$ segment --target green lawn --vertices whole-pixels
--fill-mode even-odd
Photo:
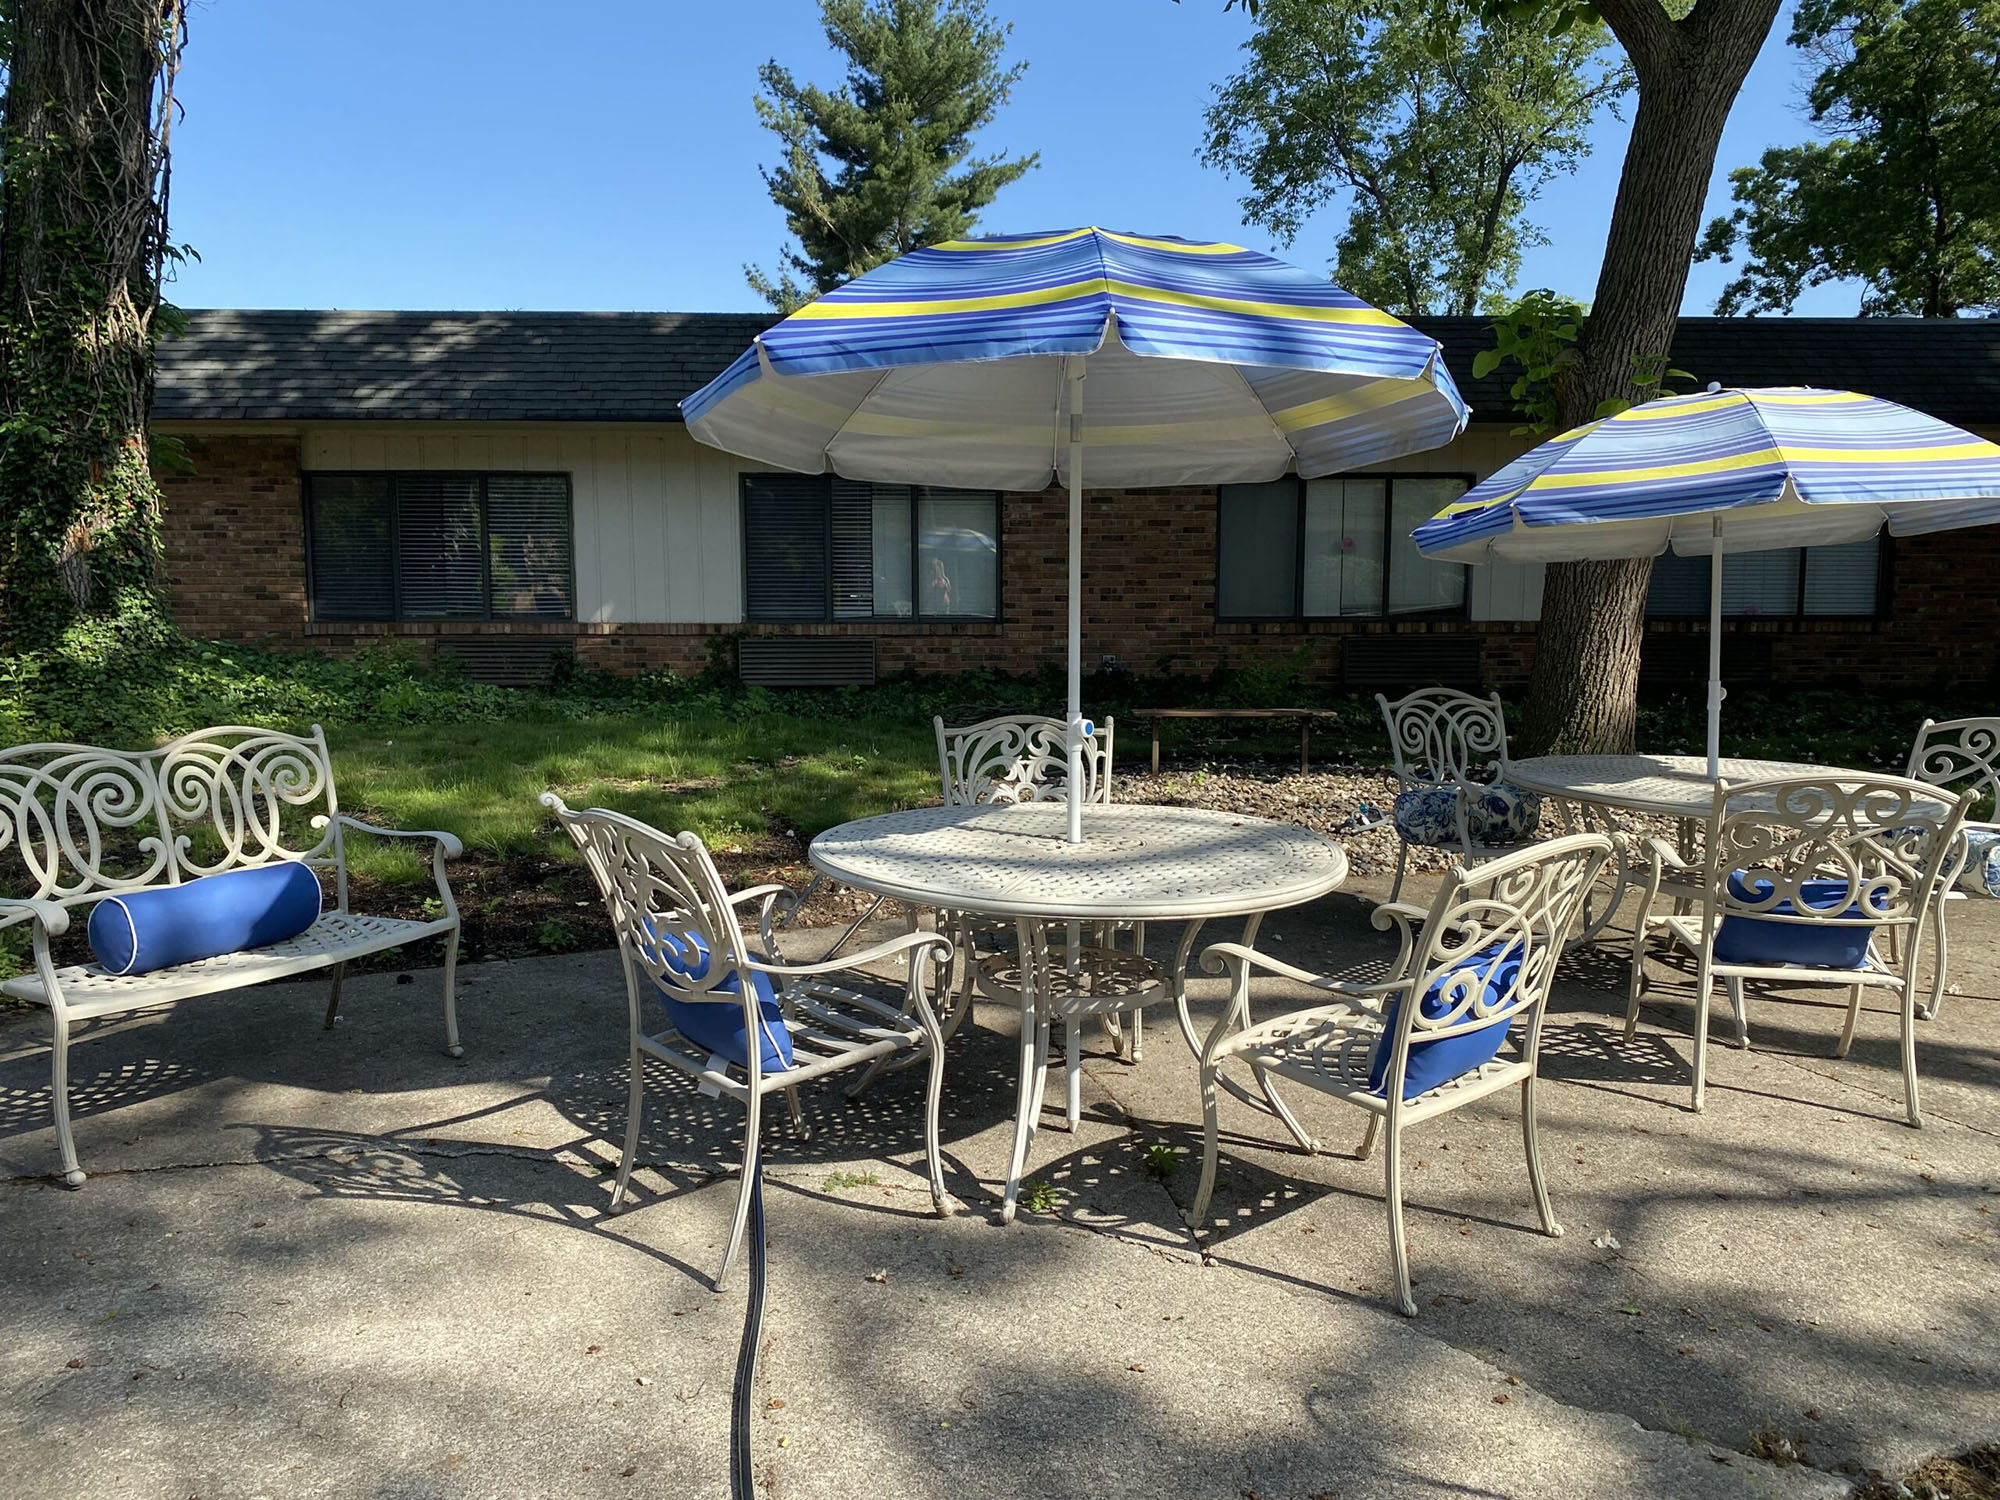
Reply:
[[[577,718],[525,718],[344,733],[331,732],[337,783],[346,811],[399,828],[443,828],[461,836],[470,853],[501,859],[539,853],[570,859],[567,839],[550,840],[550,819],[536,798],[551,788],[574,806],[608,806],[671,832],[690,828],[720,851],[764,835],[793,833],[802,840],[843,821],[936,799],[937,768],[929,724],[888,718],[810,719],[782,713],[735,715],[706,711],[628,712]],[[424,855],[377,840],[357,840],[351,850],[355,871],[394,885],[428,880]]]

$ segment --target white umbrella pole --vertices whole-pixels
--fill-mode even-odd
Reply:
[[[1068,472],[1069,476],[1067,726],[1068,774],[1066,790],[1069,844],[1082,843],[1083,763],[1083,721],[1081,711],[1081,665],[1083,393],[1084,359],[1075,355],[1067,361],[1069,420]]]
[[[1716,781],[1720,779],[1719,757],[1722,703],[1725,695],[1722,679],[1722,606],[1724,562],[1722,517],[1717,514],[1712,521],[1712,545],[1709,612],[1709,664],[1707,706],[1707,736],[1706,743],[1709,780]]]

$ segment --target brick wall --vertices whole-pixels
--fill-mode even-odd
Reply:
[[[299,445],[294,438],[184,438],[195,472],[161,475],[164,496],[163,539],[174,615],[185,631],[198,637],[287,645],[301,644],[307,614]]]
[[[345,652],[372,641],[483,633],[573,636],[582,662],[621,671],[666,667],[689,673],[707,665],[716,638],[743,627],[726,624],[312,624],[307,621],[298,444],[291,438],[215,437],[188,441],[197,473],[164,477],[168,557],[177,617],[194,634]],[[1217,511],[1211,487],[1086,493],[1084,660],[1094,670],[1107,653],[1138,674],[1276,662],[1309,645],[1314,678],[1338,679],[1341,637],[1360,632],[1476,633],[1486,679],[1503,688],[1525,680],[1533,655],[1534,627],[1512,622],[1217,624],[1213,617]],[[1995,681],[2000,627],[2000,526],[1895,542],[1889,611],[1881,621],[1729,621],[1727,631],[1770,636],[1774,676],[1781,684],[1830,683],[1880,688]],[[985,666],[1017,673],[1062,657],[1066,619],[1066,496],[1053,491],[1006,497],[1003,514],[1001,623],[948,625],[877,623],[750,628],[773,634],[874,636],[880,672],[939,672]],[[1706,629],[1699,622],[1655,622],[1655,635]]]

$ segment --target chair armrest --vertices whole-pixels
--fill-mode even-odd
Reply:
[[[877,960],[909,952],[914,962],[918,950],[935,949],[939,959],[949,959],[952,943],[939,933],[920,933],[903,934],[867,949],[833,960],[800,964],[772,962],[752,958],[746,963],[748,968],[780,978],[797,978],[836,973],[856,968]]]
[[[464,851],[461,840],[453,834],[439,830],[402,830],[379,827],[341,813],[334,820],[343,828],[377,836],[395,839],[419,839],[432,841],[439,845],[445,857],[451,859],[461,857]],[[313,820],[315,825],[324,827],[326,819],[322,816]]]
[[[68,930],[71,920],[69,909],[58,903],[34,898],[0,899],[0,921],[9,927],[18,923],[12,919],[24,915],[29,916],[50,936],[61,935]]]
[[[1398,930],[1399,950],[1391,972],[1400,975],[1406,972],[1415,948],[1418,926],[1428,914],[1427,909],[1410,903],[1387,902],[1377,905],[1371,915],[1371,924],[1377,931],[1389,931],[1392,925]]]
[[[766,952],[776,952],[774,913],[775,907],[780,900],[788,899],[795,908],[801,899],[798,893],[785,884],[769,883],[740,891],[727,897],[732,908],[756,902],[759,935]]]
[[[1395,992],[1406,986],[1407,981],[1395,980],[1366,984],[1358,984],[1327,978],[1274,958],[1257,950],[1235,943],[1217,943],[1203,950],[1200,963],[1207,973],[1222,974],[1232,959],[1328,993],[1366,1003],[1370,998]]]

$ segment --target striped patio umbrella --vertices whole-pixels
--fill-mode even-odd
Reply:
[[[1721,701],[1720,631],[1723,554],[1866,540],[1886,527],[1900,536],[2000,522],[2000,446],[1912,409],[1854,392],[1801,388],[1711,390],[1656,400],[1564,433],[1504,467],[1412,534],[1423,556],[1457,561],[1561,561],[1651,556],[1667,551],[1711,557],[1708,749],[1711,778],[1718,773]]]
[[[1135,487],[1315,476],[1399,457],[1451,441],[1469,415],[1432,339],[1308,272],[1234,245],[1086,229],[949,242],[909,253],[823,296],[777,323],[715,380],[681,403],[690,432],[708,445],[794,470],[863,480],[1035,491],[1059,481],[1069,486],[1068,732],[1072,785],[1081,785],[1081,498],[1086,460],[1093,485]],[[1070,839],[1080,841],[1080,802],[1070,799]]]

